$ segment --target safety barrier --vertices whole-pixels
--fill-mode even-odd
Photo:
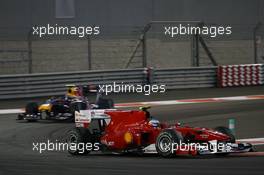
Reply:
[[[146,79],[146,73],[145,69],[142,68],[138,69],[112,70],[92,71],[72,72],[56,73],[34,74],[12,75],[0,76],[0,99],[10,99],[17,98],[51,96],[61,95],[64,94],[67,88],[64,86],[67,84],[72,84],[85,85],[92,84],[96,85],[101,84],[110,84],[114,82],[119,83],[123,82],[129,84],[144,84]]]
[[[6,75],[0,76],[0,99],[29,98],[35,97],[54,96],[64,94],[66,89],[65,85],[70,84],[85,85],[92,84],[96,85],[103,84],[112,84],[113,82],[127,84],[153,84],[166,85],[166,89],[196,88],[209,87],[215,87],[223,82],[223,80],[230,82],[229,79],[229,73],[223,74],[225,67],[222,66],[218,67],[205,67],[185,68],[163,69],[140,68],[136,69],[107,70],[93,71],[70,72],[58,73],[27,74],[19,75]],[[240,85],[242,80],[241,76],[246,76],[245,85],[263,84],[264,80],[264,65],[259,65],[256,69],[258,73],[257,76],[252,70],[256,68],[245,68],[245,71],[242,75],[241,67],[239,73],[234,73],[234,77],[240,77],[239,81],[233,78],[231,83]],[[248,83],[248,76],[252,76],[254,80],[254,76],[259,78],[255,81]],[[227,87],[222,84],[221,87]],[[225,78],[221,77],[225,75]]]
[[[153,70],[153,83],[160,84],[165,84],[167,89],[171,89],[192,88],[213,87],[217,86],[216,85],[217,75],[217,67],[197,67],[193,68],[186,68],[166,69],[159,69]]]

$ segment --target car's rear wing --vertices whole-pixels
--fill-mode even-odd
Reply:
[[[92,110],[85,110],[75,111],[75,123],[76,127],[79,127],[88,128],[92,120],[106,119],[110,119],[110,116],[104,112],[109,111],[114,111],[117,109],[106,109],[101,110],[99,109],[94,109]]]

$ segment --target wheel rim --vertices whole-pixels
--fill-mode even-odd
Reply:
[[[164,137],[160,138],[158,146],[159,146],[160,151],[165,152],[167,152],[171,150],[171,141],[170,137],[166,136],[162,136]]]
[[[73,134],[71,134],[70,139],[70,143],[77,143],[77,137]]]
[[[72,152],[73,153],[77,151],[77,148],[76,150],[72,150],[71,147],[72,143],[76,144],[77,146],[77,138],[75,134],[71,134],[69,138],[69,143],[68,141],[69,147],[69,152]]]

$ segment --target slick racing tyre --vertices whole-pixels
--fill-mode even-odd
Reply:
[[[77,111],[79,112],[81,110],[86,110],[87,108],[87,104],[84,102],[73,102],[71,103],[69,109],[70,107],[70,111],[73,115],[74,114],[76,110]]]
[[[165,130],[161,132],[158,136],[156,140],[156,144],[155,144],[158,154],[162,156],[163,157],[168,158],[172,157],[176,155],[175,150],[173,150],[173,149],[175,145],[173,144],[178,144],[179,147],[179,143],[183,141],[181,134],[173,129],[165,129]]]
[[[230,141],[231,143],[235,143],[236,141],[235,137],[232,132],[229,128],[222,126],[218,126],[220,127],[216,127],[215,130],[224,134],[230,137]],[[226,156],[230,154],[231,153],[226,152],[228,153],[218,153],[214,155],[221,156]]]
[[[235,143],[236,141],[235,137],[230,129],[226,127],[220,126],[218,127],[216,127],[215,130],[226,135],[230,137],[230,141],[231,143]]]
[[[55,118],[58,114],[62,114],[66,112],[66,110],[63,104],[54,104],[53,106],[52,104],[51,110],[52,111],[47,113],[48,117],[53,118]]]
[[[38,108],[38,104],[35,102],[31,102],[27,104],[25,109],[25,113],[28,114],[33,114],[37,115],[39,112]]]
[[[86,148],[86,144],[89,143],[91,143],[92,139],[92,136],[89,130],[77,128],[73,128],[75,129],[70,130],[67,135],[68,151],[70,154],[75,155],[87,155],[92,150],[87,150]]]
[[[80,110],[86,110],[87,108],[87,104],[84,102],[73,102],[72,104],[71,102],[69,109],[71,116],[71,120],[74,121],[75,117],[75,111],[80,112]]]
[[[31,102],[27,104],[25,108],[25,114],[28,115],[37,116],[39,115],[38,112],[39,114],[38,105],[36,102]],[[29,122],[34,122],[38,120],[34,118],[33,118],[29,119],[26,120]]]

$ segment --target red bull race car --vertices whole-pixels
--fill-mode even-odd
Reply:
[[[99,109],[104,109],[113,108],[114,104],[112,99],[107,99],[102,97],[102,93],[99,93],[95,87],[85,86],[67,85],[68,89],[65,96],[57,97],[53,97],[48,100],[39,106],[37,102],[31,102],[27,104],[25,108],[25,112],[18,115],[18,120],[36,121],[39,120],[70,120],[74,121],[75,110]],[[87,95],[92,92],[97,92],[97,96],[94,104],[89,101]]]
[[[139,110],[117,110],[113,109],[99,110],[81,110],[75,112],[75,128],[69,131],[67,138],[67,142],[69,146],[68,152],[74,155],[83,154],[87,154],[93,151],[111,152],[120,153],[135,153],[139,154],[146,153],[156,153],[164,157],[171,157],[182,154],[199,155],[209,154],[226,155],[230,153],[247,152],[252,150],[252,145],[248,143],[236,143],[235,137],[229,129],[225,127],[218,127],[214,129],[195,127],[182,126],[178,124],[169,125],[158,121],[151,116],[148,110],[149,107],[143,107]],[[89,149],[86,149],[88,144]]]

